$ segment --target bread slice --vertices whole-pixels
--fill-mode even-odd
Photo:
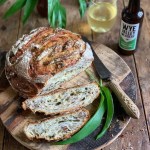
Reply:
[[[67,112],[69,112],[73,110],[78,109],[81,107],[84,107],[88,105],[94,101],[99,95],[100,91],[98,85],[95,83],[91,83],[81,86],[79,86],[72,88],[59,91],[53,94],[48,94],[40,96],[35,97],[30,99],[25,100],[22,104],[22,106],[24,110],[29,109],[34,113],[37,112],[41,112],[46,114],[46,115],[62,113]]]
[[[48,118],[37,122],[29,123],[24,127],[24,132],[28,139],[32,140],[37,139],[43,139],[49,141],[54,141],[63,140],[69,138],[81,128],[88,120],[90,116],[89,115],[89,111],[85,109],[81,109],[77,111],[69,114],[63,115],[53,118]]]

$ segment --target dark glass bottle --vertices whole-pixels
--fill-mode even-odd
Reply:
[[[128,55],[132,54],[136,51],[139,37],[140,35],[140,31],[142,24],[144,15],[144,11],[143,10],[140,6],[140,0],[129,0],[129,2],[128,6],[123,9],[122,14],[121,25],[119,41],[119,51],[124,54]]]
[[[43,17],[47,17],[48,15],[47,11],[48,13],[48,4],[47,0],[38,0],[37,9],[38,13]]]

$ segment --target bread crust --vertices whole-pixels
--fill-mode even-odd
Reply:
[[[49,142],[54,142],[55,140],[55,142],[60,140],[64,140],[69,138],[83,127],[90,118],[90,114],[88,110],[84,108],[81,109],[77,111],[80,112],[85,112],[86,114],[86,118],[85,116],[84,121],[80,127],[76,130],[69,134],[67,134],[64,136],[60,138],[53,138],[49,140],[48,140],[44,138],[40,138],[35,136],[34,138],[30,137],[26,134],[26,131],[25,131],[28,125],[31,124],[38,124],[38,123],[46,121],[50,119],[50,120],[54,119],[68,115],[76,113],[75,111],[68,114],[56,116],[55,115],[52,119],[51,117],[40,120],[41,121],[29,122],[27,123],[24,128],[24,132],[26,136],[29,140],[36,141],[45,140]]]
[[[81,36],[71,32],[64,29],[54,29],[46,27],[42,27],[30,32],[30,35],[25,35],[21,38],[16,43],[12,48],[6,55],[6,65],[5,70],[6,76],[9,82],[14,89],[19,92],[21,96],[26,97],[32,97],[36,95],[40,95],[53,90],[57,89],[63,82],[63,81],[56,85],[55,83],[51,84],[51,80],[58,76],[58,78],[68,69],[74,66],[74,69],[78,64],[79,69],[79,63],[85,62],[88,66],[84,66],[78,73],[71,74],[69,78],[64,80],[64,82],[70,80],[70,79],[78,74],[85,69],[90,66],[94,58],[93,57],[91,49],[88,44],[85,43],[81,38]],[[48,89],[49,86],[54,86],[50,89]]]
[[[45,115],[51,115],[62,114],[69,113],[73,111],[78,110],[82,108],[88,106],[86,105],[83,106],[80,102],[80,104],[78,104],[78,106],[70,108],[69,110],[68,108],[65,110],[60,110],[60,112],[56,112],[52,113],[40,111],[41,110],[36,111],[33,109],[29,109],[31,108],[27,107],[26,100],[23,102],[22,103],[22,107],[25,111],[26,110],[28,109],[34,113],[39,112],[37,113],[41,113]],[[56,91],[52,93],[48,94],[42,95],[41,99],[45,96],[56,94],[62,92],[64,92],[69,89],[72,89],[73,88],[68,88],[68,89],[63,89],[56,92]],[[86,85],[92,84],[94,85],[99,89],[99,88],[98,84],[95,82],[87,84],[80,86],[82,85],[78,86],[73,87],[74,90],[76,88],[87,86]],[[100,94],[100,90],[99,90],[98,91],[94,97],[93,101],[98,98],[99,94]],[[31,101],[37,98],[38,97],[33,97],[35,98],[28,99]]]

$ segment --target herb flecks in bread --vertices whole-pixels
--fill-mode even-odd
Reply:
[[[88,121],[89,117],[89,111],[85,109],[82,109],[75,112],[69,114],[63,115],[53,118],[49,118],[32,123],[29,123],[25,126],[24,131],[25,135],[31,140],[38,139],[43,139],[49,141],[54,141],[63,140],[69,138],[81,128],[82,128],[84,124]]]
[[[92,103],[99,95],[100,91],[98,85],[95,83],[90,83],[85,85],[74,87],[75,88],[66,89],[56,92],[53,94],[48,94],[39,96],[25,100],[22,104],[22,106],[24,110],[29,109],[33,112],[41,112],[47,114],[45,115],[55,114],[73,111],[73,110],[78,109],[82,107],[84,107]]]
[[[7,53],[6,60],[6,76],[13,88],[20,93],[23,97],[32,97],[36,95],[41,95],[52,91],[60,87],[60,85],[76,76],[90,66],[94,58],[91,49],[89,45],[82,40],[80,35],[76,34],[64,29],[54,29],[46,27],[42,27],[34,30],[29,33],[31,34],[25,35],[19,39],[9,52]]]

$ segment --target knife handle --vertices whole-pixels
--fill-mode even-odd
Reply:
[[[108,85],[110,88],[115,94],[118,98],[119,101],[126,112],[129,116],[135,119],[139,119],[140,115],[139,109],[138,108],[135,104],[130,98],[122,89],[117,81],[113,80],[111,80]]]

